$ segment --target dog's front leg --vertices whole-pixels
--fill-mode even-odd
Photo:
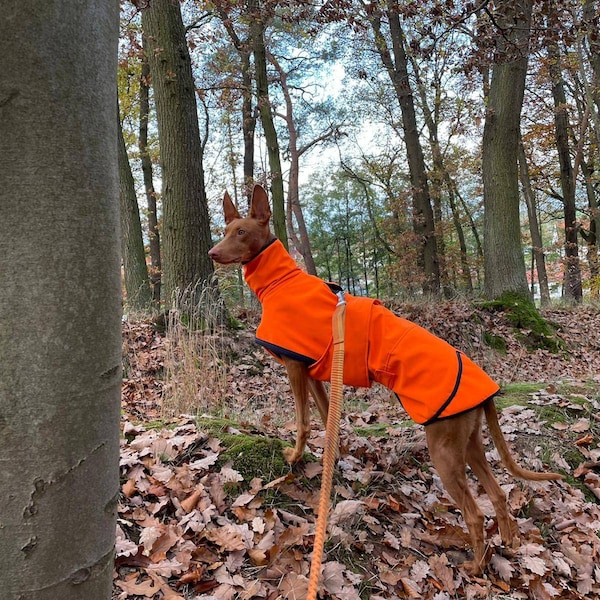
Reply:
[[[302,457],[308,438],[310,431],[310,415],[308,393],[308,373],[306,365],[299,361],[284,357],[283,359],[289,378],[295,402],[297,435],[295,448],[286,448],[283,452],[288,463],[293,464],[297,462]]]

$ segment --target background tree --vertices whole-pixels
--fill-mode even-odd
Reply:
[[[163,218],[162,223],[162,257],[164,297],[168,305],[176,291],[190,290],[200,282],[210,280],[214,271],[212,262],[207,254],[212,244],[211,239],[203,170],[203,149],[200,133],[194,83],[189,52],[179,3],[168,0],[151,0],[142,11],[142,28],[148,42],[147,51],[157,117],[161,158]]]
[[[577,220],[577,214],[575,196],[575,187],[576,183],[573,173],[569,135],[570,128],[565,87],[562,71],[562,59],[557,41],[549,36],[547,43],[547,50],[549,62],[549,74],[551,79],[552,95],[554,103],[554,123],[556,148],[558,155],[560,171],[560,184],[564,209],[565,245],[564,289],[563,296],[567,301],[576,302],[582,302],[582,289],[581,272],[578,248],[578,238],[579,226]],[[560,21],[559,13],[555,4],[553,0],[549,4],[548,28],[552,32]]]
[[[547,305],[550,301],[550,293],[548,283],[548,279],[541,230],[537,213],[537,204],[534,191],[532,187],[526,155],[522,140],[519,144],[518,155],[519,175],[527,209],[532,246],[532,250],[538,279],[540,298],[540,302],[542,306]]]
[[[153,175],[153,167],[150,152],[148,131],[150,114],[150,70],[147,56],[143,48],[147,46],[147,42],[142,34],[142,47],[139,97],[139,138],[138,143],[147,207],[149,250],[151,267],[149,272],[153,299],[155,303],[159,304],[161,297],[162,263],[161,258],[159,222],[157,199],[157,194],[154,186]]]
[[[107,600],[111,597],[118,477],[121,370],[119,244],[116,95],[118,2],[39,3],[26,0],[5,6],[0,27],[0,50],[4,74],[0,86],[0,180],[2,215],[0,222],[0,306],[0,457],[0,501],[2,508],[0,535],[0,595],[7,600]]]
[[[128,307],[137,310],[149,309],[151,301],[151,294],[143,240],[141,222],[134,181],[127,153],[119,114],[117,112],[118,126],[118,158],[121,237],[121,247]]]
[[[253,52],[258,108],[266,142],[270,171],[269,185],[271,192],[271,201],[273,226],[275,235],[280,239],[287,249],[288,243],[285,220],[285,207],[282,169],[277,131],[275,127],[273,113],[269,93],[269,83],[267,73],[267,63],[265,43],[265,34],[267,26],[267,13],[261,9],[261,0],[248,0],[248,18],[250,22],[250,33]]]
[[[369,4],[366,8],[375,38],[375,46],[388,73],[401,109],[403,130],[413,198],[413,226],[419,251],[418,256],[419,265],[425,276],[424,292],[438,293],[440,289],[440,274],[436,240],[434,218],[424,157],[419,134],[413,94],[408,71],[408,58],[406,50],[405,37],[400,18],[399,7],[395,1],[386,1],[384,11],[380,11]],[[382,30],[382,19],[384,13],[388,20],[391,51]]]
[[[506,4],[495,2],[468,5],[431,0],[416,7],[392,1],[369,5],[361,1],[320,4],[236,0],[205,3],[195,0],[183,0],[182,6],[196,87],[206,115],[199,115],[212,126],[203,139],[203,161],[217,226],[221,223],[219,204],[223,189],[236,187],[255,173],[259,180],[281,170],[287,198],[288,236],[302,248],[312,246],[312,217],[305,210],[313,191],[310,179],[332,180],[340,165],[355,177],[369,220],[347,219],[349,239],[360,238],[364,230],[377,239],[377,260],[362,274],[387,295],[392,281],[403,282],[393,293],[415,293],[426,278],[424,261],[418,257],[420,234],[415,235],[412,219],[416,214],[405,121],[396,88],[379,51],[387,44],[387,56],[409,87],[413,110],[411,148],[421,145],[423,173],[429,189],[440,274],[445,292],[480,293],[483,286],[484,193],[482,161],[488,192],[496,175],[488,176],[489,159],[482,157],[482,133],[486,139],[484,154],[495,144],[484,125],[491,84],[490,75],[512,62],[508,54],[519,45],[515,28],[502,16]],[[533,0],[535,25],[530,41],[523,96],[525,109],[516,115],[514,102],[506,111],[514,115],[508,138],[498,126],[499,138],[511,139],[511,189],[498,184],[498,219],[488,210],[488,217],[517,244],[494,243],[492,234],[486,236],[487,256],[501,268],[484,267],[492,278],[509,278],[518,272],[519,286],[525,289],[529,278],[519,237],[529,238],[524,208],[520,203],[514,129],[515,121],[523,135],[532,192],[549,269],[549,290],[556,297],[563,283],[556,268],[564,253],[565,230],[554,121],[555,112],[544,33],[549,3]],[[588,245],[587,260],[580,259],[586,292],[593,289],[597,268],[598,190],[597,112],[593,96],[596,2],[567,0],[559,5],[560,23],[550,28],[563,58],[564,91],[571,121],[568,132],[573,164],[576,226]],[[257,25],[257,14],[265,50],[268,99],[272,115],[285,117],[273,121],[279,147],[280,167],[274,170],[268,165],[268,145],[259,116],[252,27]],[[320,135],[328,122],[345,124],[336,139],[337,152],[331,152]],[[375,46],[375,32],[366,17],[379,18],[381,37]],[[309,243],[301,239],[300,215],[308,221]],[[126,138],[130,155],[134,133],[128,116]],[[512,197],[510,215],[501,207],[505,195]],[[133,162],[138,191],[143,188],[138,168]],[[319,140],[309,154],[299,154],[313,140]],[[322,261],[313,247],[315,266],[320,273]],[[497,106],[487,117],[503,119]],[[497,87],[491,92],[492,104],[500,98]],[[150,114],[150,132],[155,131],[154,114]],[[137,27],[139,18],[133,15],[130,26]],[[490,70],[492,54],[499,65]],[[505,260],[507,247],[514,261]]]
[[[521,0],[517,2],[502,0],[494,4],[493,24],[496,28],[492,72],[483,137],[482,168],[484,191],[484,233],[485,295],[489,298],[496,298],[507,292],[529,295],[522,247],[519,211],[519,181],[517,159],[518,154],[521,110],[523,100],[529,50],[529,37],[532,9],[532,0]]]

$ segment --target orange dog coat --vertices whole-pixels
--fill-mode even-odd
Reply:
[[[360,387],[370,387],[373,381],[381,383],[396,393],[406,411],[415,422],[425,424],[466,411],[479,405],[499,391],[499,386],[480,368],[461,352],[419,326],[392,313],[377,300],[345,294],[346,303],[345,346],[343,378],[345,384]],[[263,308],[262,319],[256,333],[256,341],[280,361],[283,355],[298,359],[308,365],[309,376],[317,380],[326,381],[330,379],[333,350],[332,317],[338,299],[328,285],[317,277],[307,274],[298,267],[279,240],[275,240],[244,266],[245,281],[257,296]]]

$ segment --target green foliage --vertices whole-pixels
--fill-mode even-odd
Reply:
[[[525,345],[532,350],[538,349],[545,349],[555,353],[565,349],[564,342],[557,337],[556,333],[549,323],[543,318],[528,295],[516,292],[506,292],[497,299],[479,303],[481,308],[493,311],[503,311],[517,332],[518,336]]]

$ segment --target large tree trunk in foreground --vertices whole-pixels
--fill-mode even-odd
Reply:
[[[142,12],[142,26],[148,43],[147,50],[157,116],[163,181],[162,194],[163,219],[162,228],[162,256],[164,299],[169,305],[175,292],[191,291],[200,282],[210,280],[215,270],[207,252],[212,245],[204,181],[202,149],[199,129],[195,91],[190,58],[179,3],[171,0],[152,0]]]
[[[520,133],[520,118],[524,92],[528,58],[528,44],[532,7],[532,0],[512,1],[504,0],[496,3],[495,23],[502,29],[497,32],[494,62],[489,94],[483,138],[482,165],[484,188],[484,245],[485,295],[489,298],[497,298],[505,292],[514,292],[525,295],[529,295],[523,251],[521,241],[519,179],[517,159]]]
[[[111,597],[118,485],[121,366],[118,183],[117,162],[116,79],[119,6],[117,1],[39,2],[24,0],[5,4],[0,27],[0,54],[3,66],[0,84],[0,274],[0,552],[0,596],[5,600],[107,600]]]

